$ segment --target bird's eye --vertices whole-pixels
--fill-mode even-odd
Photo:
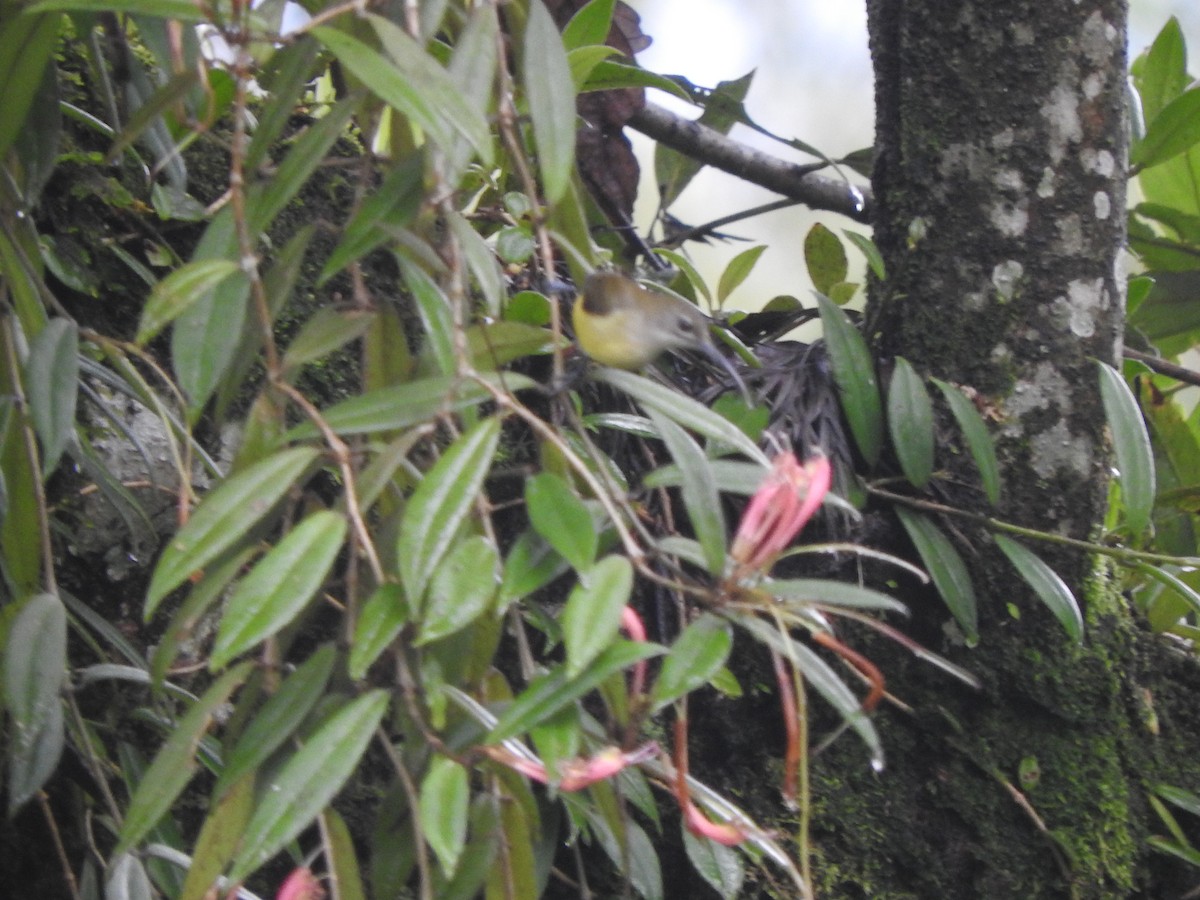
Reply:
[[[685,316],[680,316],[677,320],[677,329],[680,333],[689,334],[694,334],[696,330],[693,320]]]

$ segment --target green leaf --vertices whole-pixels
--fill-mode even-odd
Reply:
[[[409,615],[402,590],[398,584],[386,584],[379,587],[364,604],[359,617],[349,655],[348,670],[351,680],[362,680],[369,668],[396,638],[408,621]]]
[[[30,341],[24,376],[29,413],[42,444],[42,462],[43,476],[54,470],[74,431],[79,371],[78,332],[74,323],[66,319],[54,318]]]
[[[355,851],[354,841],[346,822],[336,810],[331,807],[325,810],[322,816],[323,832],[326,836],[324,843],[324,853],[330,867],[331,883],[337,885],[337,900],[366,900],[367,895],[363,879],[363,871]]]
[[[1097,361],[1100,377],[1100,388],[1104,409],[1113,438],[1126,521],[1131,533],[1135,537],[1141,535],[1148,525],[1155,498],[1155,469],[1147,427],[1137,403],[1121,374],[1107,364]]]
[[[1149,50],[1133,63],[1131,69],[1140,98],[1142,111],[1147,122],[1155,119],[1168,103],[1183,92],[1190,80],[1186,70],[1186,49],[1181,27],[1177,18],[1170,17],[1159,32]]]
[[[881,281],[886,280],[886,268],[881,254],[874,242],[867,236],[860,233],[844,229],[842,234],[862,252],[873,275]]]
[[[226,758],[226,764],[213,791],[215,798],[241,782],[245,776],[258,770],[297,730],[322,698],[338,657],[334,644],[323,644],[281,684],[278,689],[255,714]]]
[[[860,332],[840,308],[824,295],[818,294],[817,298],[827,347],[836,383],[841,397],[843,409],[860,452],[870,466],[877,465],[882,449],[883,416],[873,359]]]
[[[489,416],[454,442],[421,481],[403,512],[398,547],[400,577],[410,604],[418,608],[430,578],[454,540],[458,530],[471,512],[486,477],[499,439],[500,423],[498,418]]]
[[[0,107],[0,159],[4,159],[9,149],[28,125],[28,116],[45,71],[57,44],[61,17],[53,14],[37,14],[46,11],[36,4],[21,11],[19,7],[8,9],[0,29],[0,95],[5,98]]]
[[[281,768],[271,780],[246,828],[240,850],[234,862],[228,878],[238,883],[266,862],[303,831],[330,802],[353,772],[387,710],[390,695],[384,690],[373,690],[359,697],[331,716]]]
[[[654,382],[634,373],[603,367],[598,372],[597,377],[636,399],[645,406],[670,418],[681,425],[712,440],[728,446],[768,468],[769,463],[764,452],[735,425],[698,402],[674,389]]]
[[[622,613],[630,598],[633,582],[633,568],[625,557],[613,555],[604,558],[588,571],[581,574],[580,583],[571,591],[560,618],[567,655],[567,678],[576,678],[604,651],[617,639]]]
[[[533,531],[526,531],[519,535],[506,557],[500,593],[501,607],[531,594],[568,570],[568,564],[541,535]]]
[[[565,47],[572,50],[589,45],[601,45],[605,43],[612,23],[615,0],[591,0],[573,15],[562,31],[562,40]]]
[[[629,88],[655,88],[686,102],[691,102],[692,96],[670,77],[655,73],[637,66],[606,59],[596,64],[592,70],[581,92],[589,92]],[[663,145],[658,145],[660,151]]]
[[[8,810],[11,817],[39,791],[57,767],[63,748],[64,729],[60,695],[67,673],[67,617],[65,608],[57,594],[38,593],[22,604],[8,627],[3,656],[3,684],[5,705],[11,718],[7,753],[9,761]]]
[[[308,363],[317,361],[363,335],[373,324],[373,314],[354,311],[347,312],[328,307],[322,307],[317,311],[296,336],[288,347],[282,361],[285,372],[294,372]]]
[[[242,684],[253,668],[251,663],[245,662],[232,668],[219,678],[173,727],[167,740],[143,775],[129,803],[114,856],[131,849],[142,841],[170,809],[196,770],[196,752],[201,739],[212,723],[216,714],[236,688]]]
[[[500,320],[471,325],[465,329],[468,353],[472,364],[478,372],[493,371],[515,360],[530,356],[549,353],[553,347],[553,333],[548,329],[512,321]]]
[[[401,430],[428,421],[440,412],[454,412],[479,404],[491,396],[487,389],[475,380],[464,381],[453,375],[438,375],[427,378],[377,389],[336,404],[322,413],[324,420],[340,435],[369,434]],[[499,387],[503,385],[513,392],[534,386],[534,382],[525,376],[507,372],[500,375],[481,372],[479,380]],[[294,441],[318,437],[315,426],[305,422],[286,436]]]
[[[709,96],[709,102],[697,122],[726,135],[739,119],[738,113],[750,87],[755,72],[751,72],[738,79],[720,82]],[[660,202],[664,209],[671,206],[703,166],[703,164],[659,143],[655,151],[655,170]],[[671,93],[681,92],[680,86],[669,81]],[[682,90],[684,99],[694,103],[696,98]],[[602,69],[616,63],[604,63],[598,70]]]
[[[454,332],[454,322],[449,299],[429,274],[417,266],[403,264],[402,273],[407,287],[412,294],[425,334],[424,358],[433,358],[437,372],[448,375],[457,371],[455,356],[456,336]]]
[[[1154,792],[1165,801],[1193,815],[1200,816],[1200,796],[1190,791],[1164,784],[1154,786]]]
[[[595,561],[598,543],[598,535],[591,515],[584,503],[570,488],[563,478],[552,472],[541,472],[525,482],[525,501],[531,524],[547,543],[577,571],[582,572],[590,568]]]
[[[492,543],[481,534],[467,538],[452,550],[434,572],[430,581],[428,595],[423,605],[419,634],[415,644],[420,646],[456,633],[487,613],[492,607],[498,588],[499,557]]]
[[[27,12],[57,11],[62,12],[107,13],[120,12],[197,23],[208,21],[210,12],[187,0],[116,0],[112,3],[105,0],[41,0],[28,8]]]
[[[527,731],[595,688],[608,677],[643,660],[651,658],[665,652],[661,646],[645,642],[618,641],[607,648],[577,678],[569,679],[563,667],[559,666],[533,680],[503,713],[487,738],[488,743],[495,743]]]
[[[1035,554],[1022,545],[998,533],[993,538],[1021,576],[1059,621],[1071,639],[1082,644],[1083,634],[1083,618],[1077,601],[1070,589],[1056,572]]]
[[[311,32],[333,52],[340,62],[382,100],[406,116],[435,139],[441,148],[450,148],[457,134],[468,141],[485,163],[492,159],[491,135],[483,115],[468,104],[447,72],[399,27],[375,14],[366,15],[390,58],[385,58],[373,48],[347,33],[328,26],[315,27]]]
[[[681,493],[695,536],[703,551],[707,570],[718,577],[724,572],[727,537],[725,523],[714,477],[704,452],[687,433],[664,414],[651,408],[650,415],[661,438],[682,476]]]
[[[779,580],[769,579],[762,583],[762,590],[785,604],[792,602],[807,602],[827,607],[842,607],[853,609],[887,610],[907,615],[908,611],[905,605],[887,594],[849,582],[828,579],[804,578]]]
[[[438,860],[444,875],[448,878],[452,876],[466,844],[470,793],[467,770],[457,762],[444,756],[438,755],[433,758],[420,788],[420,815],[421,833],[430,846]]]
[[[160,557],[149,586],[144,616],[148,621],[163,598],[195,573],[211,563],[247,535],[251,528],[264,518],[318,457],[318,450],[307,447],[298,447],[279,452],[232,476],[205,498],[188,522],[170,542]]]
[[[522,63],[523,77],[538,155],[538,169],[547,203],[553,205],[563,198],[573,170],[575,150],[575,99],[570,67],[561,36],[542,0],[531,0],[524,41]]]
[[[976,595],[967,567],[949,539],[930,519],[921,514],[898,506],[896,513],[918,552],[935,586],[970,643],[978,640],[978,623]]]
[[[489,318],[500,315],[501,300],[506,292],[502,273],[493,250],[484,240],[476,228],[460,213],[454,211],[447,216],[446,222],[457,238],[468,268],[484,300],[483,311]]]
[[[705,614],[687,626],[670,647],[652,691],[653,709],[658,710],[708,683],[724,665],[732,647],[732,633],[728,624],[712,614]]]
[[[717,295],[717,306],[723,306],[728,297],[740,286],[751,273],[758,260],[766,249],[766,245],[759,245],[747,249],[738,254],[731,260],[722,273],[718,284]]]
[[[321,587],[343,544],[347,528],[346,519],[338,513],[322,510],[312,514],[291,529],[274,548],[266,554],[237,586],[222,615],[209,662],[210,670],[216,670],[291,624]]]
[[[993,506],[999,503],[1001,487],[999,467],[994,445],[983,419],[974,405],[957,387],[934,377],[933,382],[941,391],[962,432],[979,473],[985,494]]]
[[[835,233],[821,223],[816,223],[810,229],[805,238],[804,245],[805,262],[816,291],[829,296],[834,286],[846,281],[848,270],[848,263],[844,247]]]
[[[722,845],[714,841],[696,836],[683,827],[681,830],[684,846],[688,859],[696,870],[719,895],[727,900],[733,900],[741,895],[745,874],[741,854],[734,848]]]
[[[922,488],[927,484],[932,474],[934,463],[934,429],[932,405],[922,380],[908,361],[897,356],[888,394],[888,424],[893,446],[904,474],[915,487]]]
[[[1184,92],[1170,102],[1148,125],[1144,138],[1133,147],[1130,157],[1131,166],[1141,169],[1150,168],[1166,161],[1188,150],[1200,142],[1200,89],[1193,89]]]
[[[142,311],[136,342],[140,345],[144,345],[151,340],[166,326],[182,315],[197,302],[234,275],[244,276],[240,268],[234,261],[223,258],[211,259],[196,259],[184,264],[155,285]]]
[[[232,858],[253,808],[254,777],[244,777],[227,791],[217,794],[218,798],[211,806],[196,841],[179,900],[205,900],[218,877]]]

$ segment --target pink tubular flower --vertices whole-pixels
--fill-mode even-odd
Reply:
[[[741,570],[765,572],[809,520],[829,490],[832,478],[832,468],[827,458],[822,455],[814,456],[801,465],[792,452],[777,454],[772,461],[772,468],[746,507],[733,542],[731,556]]]
[[[617,747],[602,748],[593,757],[562,761],[558,766],[561,777],[556,786],[560,791],[571,792],[580,790],[598,781],[612,777],[628,766],[643,762],[657,754],[659,745],[651,742],[631,751],[623,751]],[[543,764],[535,759],[523,758],[500,746],[489,746],[482,748],[489,757],[540,783],[550,784],[553,780]]]
[[[327,893],[309,868],[295,868],[285,880],[281,886],[276,896],[276,900],[322,900]]]

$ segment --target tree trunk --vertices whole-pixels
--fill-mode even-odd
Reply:
[[[1118,269],[1124,233],[1127,138],[1125,103],[1125,4],[1117,0],[1068,4],[873,0],[868,9],[877,88],[876,240],[887,266],[887,281],[874,284],[867,317],[870,338],[884,364],[902,355],[922,373],[975,390],[998,445],[1005,493],[997,517],[1081,540],[1094,536],[1105,512],[1109,456],[1095,360],[1119,365],[1123,317],[1123,280]],[[1032,546],[1062,575],[1086,609],[1084,645],[1077,647],[1019,580],[984,532],[948,518],[942,522],[969,563],[979,596],[981,641],[971,650],[928,621],[949,618],[935,600],[914,592],[907,598],[917,613],[909,630],[978,675],[984,687],[973,693],[878,645],[870,651],[913,714],[884,711],[879,725],[889,752],[888,769],[879,777],[855,763],[848,741],[816,760],[815,871],[824,896],[997,898],[1171,896],[1142,869],[1149,818],[1144,789],[1159,767],[1187,759],[1185,683],[1198,681],[1190,660],[1168,677],[1163,647],[1155,648],[1156,671],[1143,662],[1150,639],[1140,631],[1102,563],[1088,553]],[[937,462],[952,475],[945,484],[978,484],[968,453],[943,452]],[[941,495],[948,505],[987,512],[980,492],[967,487]]]

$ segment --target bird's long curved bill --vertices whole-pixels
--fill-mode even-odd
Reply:
[[[731,361],[720,352],[714,345],[705,343],[700,347],[701,351],[705,356],[719,365],[728,373],[737,387],[747,407],[753,407],[755,403],[745,383]]]

